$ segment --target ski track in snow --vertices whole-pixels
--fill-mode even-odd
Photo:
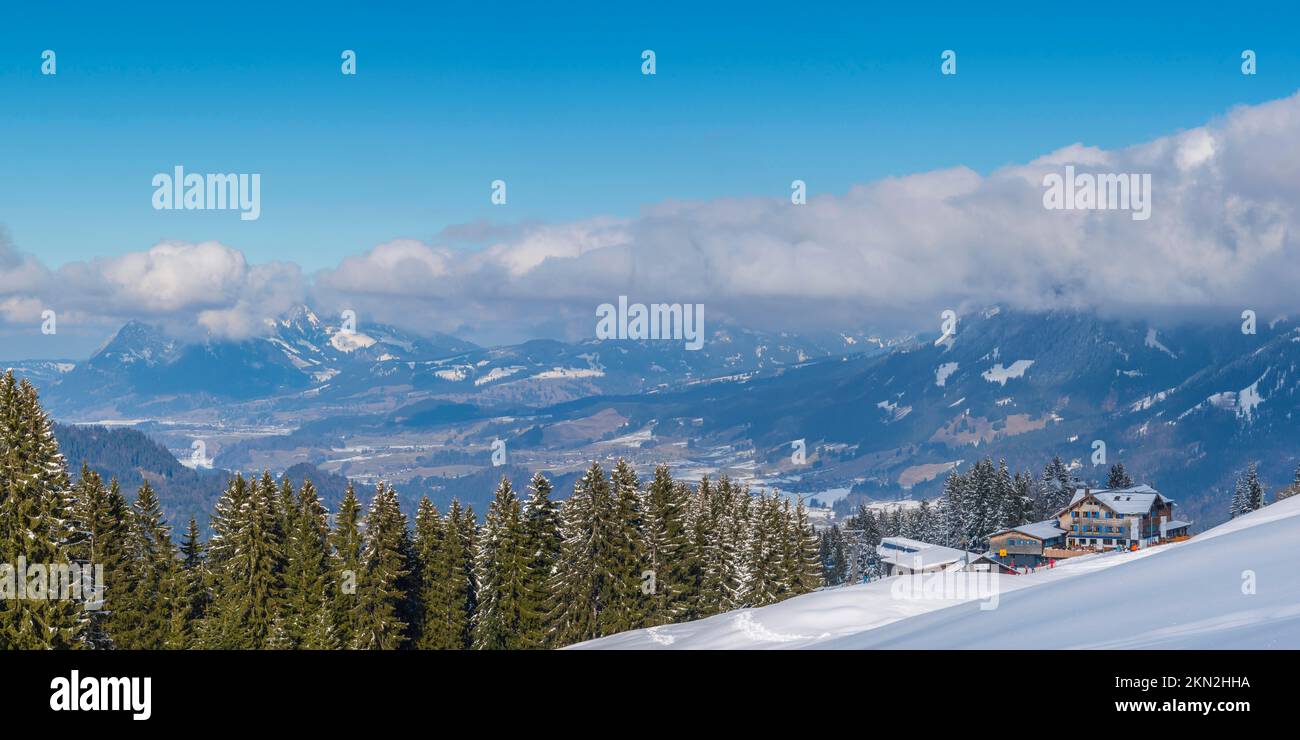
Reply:
[[[646,630],[647,635],[656,643],[662,645],[672,645],[675,641],[674,636],[662,634],[659,627],[651,627]]]
[[[753,619],[752,612],[747,610],[741,612],[735,616],[735,624],[745,636],[752,640],[760,642],[771,642],[784,643],[812,639],[808,636],[792,634],[786,635],[775,633]]]

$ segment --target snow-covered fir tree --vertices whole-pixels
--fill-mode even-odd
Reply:
[[[654,574],[654,590],[650,595],[645,622],[648,626],[670,623],[680,610],[687,595],[691,555],[688,524],[689,490],[673,480],[667,467],[662,465],[657,467],[646,491],[642,518],[646,568]]]
[[[1126,471],[1122,462],[1118,462],[1110,468],[1106,487],[1114,489],[1121,488],[1130,488],[1134,483]]]
[[[406,619],[409,582],[407,577],[411,572],[409,535],[405,515],[401,513],[395,491],[382,481],[377,487],[366,517],[357,582],[357,611],[352,647],[359,649],[396,649],[406,643],[408,623]]]
[[[533,477],[529,486],[529,496],[523,507],[526,544],[529,559],[527,581],[529,612],[521,632],[528,648],[545,647],[549,642],[548,617],[550,598],[548,587],[560,555],[562,540],[559,506],[551,497],[553,488],[550,481],[539,471]]]
[[[73,490],[75,520],[82,536],[75,548],[73,557],[75,561],[103,566],[104,582],[99,607],[89,613],[86,637],[88,644],[95,649],[109,649],[114,647],[114,622],[118,615],[124,614],[126,601],[124,595],[129,587],[127,547],[129,527],[131,523],[130,508],[115,479],[107,489],[100,475],[83,464],[79,478]]]
[[[533,593],[528,584],[530,561],[526,530],[521,503],[507,478],[502,477],[488,510],[479,543],[475,573],[479,584],[477,609],[473,621],[473,644],[476,649],[522,649],[529,646],[524,632],[538,608],[529,601]]]
[[[80,536],[73,525],[73,498],[65,464],[47,416],[40,406],[35,389],[26,380],[16,381],[11,371],[0,378],[0,563],[17,563],[20,557],[30,563],[69,564]],[[0,649],[72,648],[84,644],[88,619],[79,602],[69,599],[0,599]]]

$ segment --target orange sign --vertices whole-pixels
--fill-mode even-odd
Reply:
[[[1007,551],[1005,548],[999,550],[999,555],[1000,557],[1004,557],[1007,555]]]

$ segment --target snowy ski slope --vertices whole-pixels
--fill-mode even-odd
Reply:
[[[996,598],[978,598],[989,593],[969,589],[963,598],[930,598],[894,577],[873,583],[816,592],[763,608],[738,610],[694,622],[623,633],[577,645],[578,649],[765,649],[780,648],[847,649],[904,648],[937,649],[1300,648],[1300,499],[1300,495],[1227,523],[1187,541],[1136,552],[1081,556],[1048,571],[998,578]]]

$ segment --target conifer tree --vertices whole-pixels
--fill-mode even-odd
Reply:
[[[355,630],[352,644],[355,649],[398,649],[406,643],[408,623],[402,619],[410,596],[406,586],[410,570],[407,522],[399,507],[396,492],[387,484],[379,482],[366,517],[359,571],[357,575],[357,604]]]
[[[880,577],[883,573],[883,567],[876,550],[885,535],[881,522],[885,515],[878,517],[864,506],[860,506],[857,514],[852,520],[849,529],[856,530],[851,537],[846,536],[846,562],[845,581],[849,583],[860,583],[863,579],[870,580]]]
[[[787,545],[782,535],[780,504],[775,497],[761,493],[750,502],[752,509],[752,529],[745,545],[745,571],[748,577],[744,590],[734,605],[758,607],[774,603],[780,599],[786,576]]]
[[[999,529],[1004,528],[1017,527],[1030,522],[1033,512],[1033,506],[1031,486],[1031,478],[1029,474],[1018,472],[1012,477],[1008,479],[1005,461],[1002,461],[999,472],[999,485],[1004,488],[1001,519]]]
[[[885,536],[902,536],[902,531],[903,513],[901,507],[895,506],[889,510],[884,528]]]
[[[353,484],[349,482],[334,519],[334,525],[329,535],[329,554],[330,560],[329,591],[333,596],[333,618],[337,644],[343,647],[351,647],[357,633],[357,611],[358,607],[357,584],[360,577],[361,538],[360,529],[361,505],[356,495]]]
[[[236,535],[240,514],[249,495],[249,484],[239,472],[234,477],[228,480],[226,487],[216,503],[210,523],[212,534],[208,544],[208,555],[209,565],[214,571],[219,569],[233,553],[236,546]]]
[[[334,602],[330,587],[332,581],[328,546],[329,532],[328,513],[311,482],[305,480],[296,496],[285,502],[282,488],[282,505],[289,511],[281,519],[289,528],[286,540],[284,623],[285,636],[290,646],[321,650],[337,648]]]
[[[414,571],[416,579],[419,609],[418,618],[413,627],[415,647],[419,649],[435,649],[439,647],[435,642],[438,627],[435,606],[439,598],[440,586],[439,568],[444,536],[444,528],[438,511],[426,494],[421,498],[416,512],[413,543],[415,555]]]
[[[465,546],[468,538],[460,531],[464,525],[460,502],[453,499],[446,515],[441,524],[441,543],[430,559],[430,569],[424,581],[427,595],[425,599],[426,620],[420,638],[420,647],[427,649],[466,649],[472,613],[471,590],[465,565]]]
[[[202,566],[204,548],[200,538],[196,519],[192,516],[189,521],[179,549],[182,567],[190,571],[196,571]]]
[[[667,466],[662,464],[655,469],[654,476],[646,491],[643,514],[646,568],[654,573],[654,591],[650,596],[645,623],[652,626],[670,623],[681,609],[683,601],[691,596],[688,592],[691,552],[687,518],[689,503],[689,490],[674,481]]]
[[[1246,470],[1237,478],[1230,506],[1230,519],[1264,507],[1264,490],[1258,478],[1255,462],[1251,462]]]
[[[1112,489],[1130,488],[1134,483],[1127,473],[1122,462],[1119,462],[1112,466],[1110,470],[1106,487]]]
[[[467,505],[462,513],[460,511],[461,520],[458,529],[462,547],[462,561],[461,566],[467,588],[467,598],[465,604],[465,625],[463,637],[463,645],[465,649],[472,649],[473,641],[472,629],[473,615],[477,613],[479,585],[475,571],[480,538],[478,521],[472,505]]]
[[[220,586],[214,594],[212,611],[216,628],[205,639],[216,641],[215,647],[242,649],[264,649],[282,644],[282,604],[284,593],[284,555],[285,543],[276,485],[268,471],[259,481],[245,484],[241,503],[220,543],[220,562],[213,566],[215,582]],[[223,520],[223,530],[229,525]]]
[[[1022,506],[1016,499],[1015,484],[1005,460],[999,461],[994,480],[994,500],[991,505],[993,512],[991,524],[988,533],[1007,527],[1021,524],[1020,517]]]
[[[286,538],[286,558],[288,550],[288,540],[291,534],[296,528],[299,511],[298,501],[290,480],[285,476],[281,481],[278,498],[276,504],[277,511],[280,518],[280,527]]]
[[[503,475],[487,512],[477,555],[478,602],[473,627],[473,644],[476,649],[521,649],[528,646],[524,630],[535,617],[529,598],[528,580],[530,563],[522,506],[508,479]]]
[[[191,517],[179,548],[180,558],[176,587],[179,592],[176,605],[172,612],[167,641],[168,649],[183,649],[193,646],[199,638],[199,628],[204,618],[209,598],[206,586],[208,579],[204,554],[204,546],[201,542],[196,519]]]
[[[1037,512],[1036,517],[1042,519],[1049,518],[1067,507],[1073,498],[1077,482],[1073,475],[1059,456],[1054,456],[1044,469],[1042,480],[1044,495],[1041,509]]]
[[[132,509],[127,541],[127,588],[115,614],[115,643],[122,649],[158,650],[166,647],[172,624],[172,612],[181,606],[177,589],[178,569],[174,545],[158,499],[151,485],[146,481],[141,485]]]
[[[593,462],[561,507],[563,541],[560,556],[552,582],[551,618],[554,644],[565,645],[595,638],[604,635],[603,613],[614,600],[614,591],[619,585],[619,560],[613,538],[620,529],[616,521],[617,515],[609,482],[600,463]]]
[[[708,550],[708,543],[713,533],[711,484],[706,474],[693,489],[683,481],[677,484],[683,489],[681,494],[686,503],[686,556],[682,559],[683,585],[683,595],[674,614],[675,621],[692,621],[710,613],[706,605],[707,600],[704,593],[706,565],[711,554]]]
[[[1234,494],[1230,502],[1230,510],[1229,514],[1230,518],[1235,518],[1247,512],[1248,511],[1246,483],[1244,475],[1239,475],[1235,482]]]
[[[704,617],[732,609],[743,599],[745,584],[742,515],[730,479],[723,475],[715,484],[710,485],[707,478],[702,480],[697,490],[701,508],[697,533],[701,556],[701,571],[699,591],[700,612]]]
[[[227,567],[236,547],[236,531],[239,514],[249,494],[249,484],[238,471],[227,483],[214,508],[210,521],[211,534],[206,545],[205,564],[202,572],[205,608],[202,618],[197,626],[195,640],[200,647],[208,649],[228,647],[222,619],[219,613],[218,595],[222,592],[228,574]]]
[[[91,567],[92,578],[98,565],[103,575],[102,592],[94,596],[99,600],[89,614],[86,637],[88,644],[97,649],[108,649],[114,647],[112,636],[112,619],[123,600],[122,595],[128,587],[129,579],[126,569],[127,558],[126,551],[130,520],[129,508],[114,479],[107,490],[99,474],[83,463],[80,476],[73,490],[74,518],[81,535],[72,558]]]
[[[944,539],[937,544],[952,547],[961,541],[964,535],[964,524],[967,515],[965,509],[967,502],[965,492],[967,481],[954,467],[950,472],[944,484],[942,498]]]
[[[723,564],[722,581],[724,585],[719,610],[726,611],[744,606],[752,575],[745,554],[749,547],[749,539],[752,535],[751,522],[753,515],[752,499],[747,488],[733,484],[726,475],[719,477],[717,492],[722,502],[723,510],[722,542]]]
[[[1265,493],[1262,485],[1258,477],[1256,463],[1251,462],[1248,466],[1245,478],[1245,508],[1246,512],[1258,510],[1265,505]]]
[[[18,382],[10,371],[0,378],[0,563],[17,564],[20,558],[30,564],[66,566],[77,542],[77,533],[73,526],[71,493],[66,467],[48,419],[40,405],[34,388],[25,380]],[[9,598],[0,600],[0,649],[63,649],[83,646],[88,621],[82,603],[71,599]]]
[[[527,580],[529,615],[522,631],[525,643],[528,647],[537,648],[546,646],[549,642],[548,618],[550,605],[549,584],[558,561],[563,540],[558,504],[550,498],[553,488],[550,482],[540,471],[533,475],[529,488],[530,494],[523,507],[526,551],[530,554]]]
[[[844,536],[838,525],[834,524],[822,534],[822,556],[824,564],[824,578],[828,585],[840,585],[846,582],[848,563]]]
[[[650,596],[643,587],[642,576],[645,566],[645,546],[643,530],[643,506],[638,478],[632,466],[621,457],[616,463],[610,477],[614,508],[612,525],[613,531],[611,542],[614,547],[611,571],[614,580],[611,600],[602,615],[602,631],[607,634],[638,628],[644,625],[650,605]]]
[[[981,550],[986,546],[988,535],[1000,528],[998,517],[1000,513],[1000,489],[998,472],[994,467],[991,459],[985,458],[976,463],[971,472],[972,479],[967,493],[972,497],[971,504],[972,513],[965,534],[965,543],[961,546],[967,550]]]
[[[939,508],[943,501],[942,496],[934,506],[929,500],[922,500],[917,509],[917,515],[920,533],[919,540],[934,544],[942,544],[944,539],[943,523],[941,517],[943,512]]]
[[[818,559],[816,532],[809,520],[803,498],[800,496],[794,510],[794,516],[790,529],[790,536],[793,540],[794,550],[796,558],[793,569],[788,573],[788,592],[797,595],[810,592],[824,585]]]
[[[771,498],[779,503],[777,518],[780,541],[781,564],[780,571],[780,582],[777,589],[778,600],[782,600],[794,594],[794,583],[801,567],[800,543],[795,511],[789,498],[775,494]]]

